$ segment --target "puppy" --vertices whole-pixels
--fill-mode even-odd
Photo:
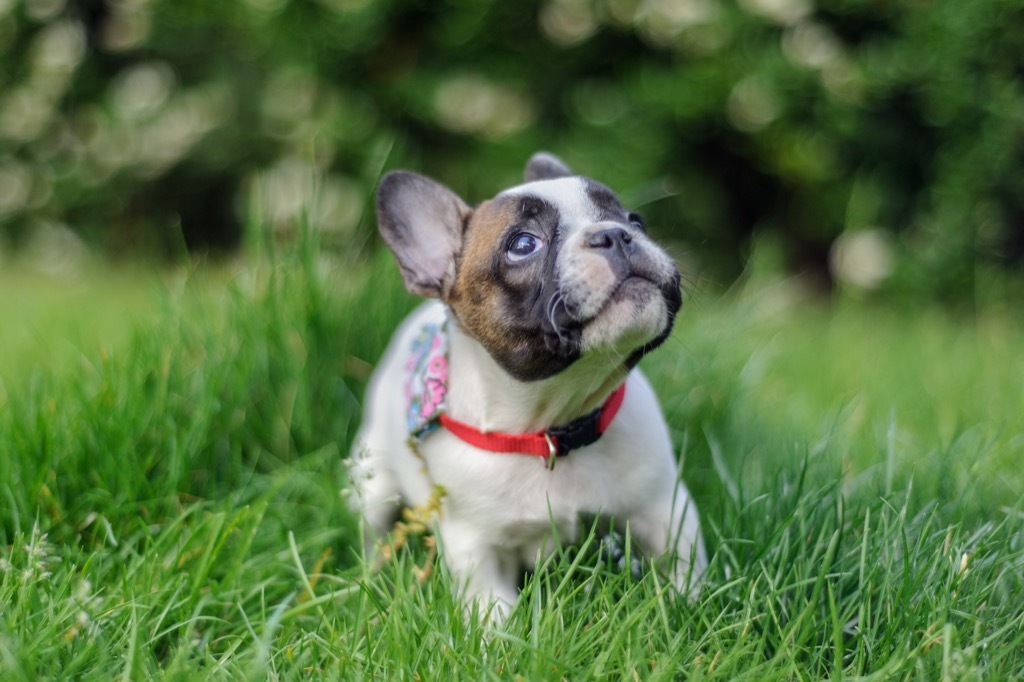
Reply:
[[[692,595],[707,564],[694,503],[679,479],[669,433],[652,389],[635,364],[667,338],[681,303],[680,276],[671,258],[646,235],[641,217],[626,210],[608,187],[574,174],[556,157],[540,152],[528,160],[524,182],[473,208],[449,189],[416,173],[397,171],[383,176],[377,194],[378,229],[396,258],[409,292],[434,300],[415,310],[397,330],[370,382],[352,468],[353,483],[371,541],[384,538],[402,505],[435,505],[441,557],[466,596],[500,620],[516,601],[520,574],[555,549],[555,538],[571,541],[578,536],[582,517],[611,519],[649,557],[663,557],[676,588]]]

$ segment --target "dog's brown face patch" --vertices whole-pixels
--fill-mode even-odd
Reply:
[[[547,314],[546,306],[558,290],[555,256],[557,251],[550,246],[558,240],[558,214],[552,207],[535,198],[502,196],[481,205],[475,212],[466,230],[454,285],[446,301],[462,327],[482,344],[502,367],[514,377],[523,381],[542,379],[562,371],[580,356],[578,331],[560,336]],[[523,233],[531,234],[544,242],[542,252],[521,262],[512,262],[506,257],[510,240]]]
[[[454,283],[445,299],[463,329],[476,338],[511,376],[522,381],[539,380],[557,374],[577,360],[591,342],[624,353],[624,365],[631,366],[666,337],[681,303],[678,274],[668,258],[648,240],[609,189],[582,177],[530,183],[508,191],[478,207],[466,225]],[[629,316],[642,309],[654,311],[626,350],[614,345],[629,329]],[[603,238],[605,232],[616,236],[612,241],[618,248],[606,248]],[[625,317],[616,311],[629,308]]]

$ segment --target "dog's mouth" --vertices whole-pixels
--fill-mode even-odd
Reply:
[[[636,272],[630,272],[610,287],[601,304],[588,314],[583,314],[578,303],[573,301],[560,290],[553,296],[550,305],[549,321],[556,327],[570,328],[574,326],[583,327],[601,317],[608,307],[615,303],[632,298],[638,302],[653,295],[664,295],[667,286],[644,274]]]
[[[636,296],[641,293],[653,290],[660,292],[661,288],[657,283],[648,277],[634,273],[624,278],[617,284],[609,295],[607,301],[598,314],[599,315],[609,305],[613,302]]]
[[[621,278],[608,292],[599,306],[587,314],[583,314],[579,302],[573,300],[560,289],[550,297],[547,307],[547,324],[550,340],[548,344],[549,349],[575,352],[580,350],[580,341],[583,329],[592,324],[598,324],[613,306],[631,303],[638,308],[648,305],[657,297],[662,298],[673,316],[679,306],[673,300],[682,298],[673,290],[679,287],[670,283],[659,282],[645,274],[633,272]]]

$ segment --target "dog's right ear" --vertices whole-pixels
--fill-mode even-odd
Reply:
[[[455,279],[455,260],[462,247],[464,229],[472,211],[464,201],[448,188],[426,177],[407,171],[393,171],[383,177],[378,187],[376,201],[378,228],[383,238],[396,257],[407,289],[413,294],[430,298],[442,298],[447,293]]]
[[[567,177],[574,175],[572,171],[562,160],[550,153],[541,151],[536,153],[529,159],[524,172],[524,181],[529,182]]]

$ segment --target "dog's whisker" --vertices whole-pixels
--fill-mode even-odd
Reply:
[[[549,300],[547,311],[548,322],[554,331],[559,340],[563,344],[568,343],[568,339],[562,325],[557,321],[556,317],[559,308],[565,309],[564,299],[560,291],[555,291]]]
[[[560,328],[555,319],[555,315],[557,307],[562,299],[561,293],[559,291],[555,291],[549,299],[546,312],[548,320],[553,329],[558,333]]]

